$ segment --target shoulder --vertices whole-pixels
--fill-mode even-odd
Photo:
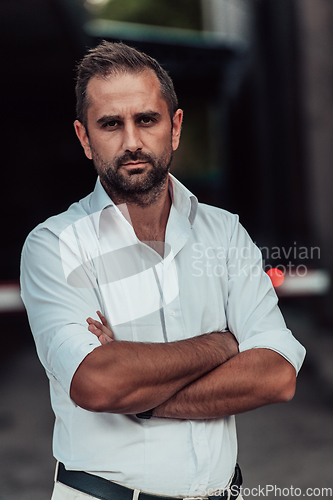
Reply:
[[[226,230],[228,233],[232,233],[239,224],[239,216],[221,208],[201,203],[199,203],[198,206],[196,219],[199,224],[203,224],[211,228],[217,228]]]
[[[74,203],[65,211],[59,214],[50,217],[43,222],[37,225],[28,235],[27,240],[39,233],[44,231],[48,231],[58,237],[66,228],[74,223],[90,214],[89,205],[91,194],[90,194],[79,201]]]
[[[202,238],[204,237],[209,242],[213,241],[217,244],[227,247],[238,248],[238,247],[245,248],[253,248],[254,253],[257,253],[257,249],[251,237],[243,226],[239,220],[239,216],[223,209],[212,206],[199,203],[198,206],[197,216],[195,222],[197,229],[197,234]]]
[[[49,218],[35,227],[28,235],[24,243],[22,251],[22,258],[28,255],[30,260],[32,255],[36,255],[37,252],[41,258],[43,254],[43,249],[49,253],[58,253],[59,241],[59,237],[66,229],[85,217],[89,216],[89,210],[91,193],[89,195],[79,201],[74,203],[65,211]]]

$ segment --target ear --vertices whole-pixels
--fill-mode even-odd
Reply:
[[[74,125],[75,131],[78,138],[81,144],[88,159],[92,159],[92,154],[89,141],[88,135],[85,127],[79,120],[75,120]]]
[[[183,117],[183,111],[179,108],[175,113],[173,117],[173,121],[172,140],[172,148],[174,152],[178,147],[180,139],[181,130]]]

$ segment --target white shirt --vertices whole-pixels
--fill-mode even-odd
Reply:
[[[64,213],[49,219],[30,233],[23,248],[21,282],[23,300],[26,306],[39,357],[50,380],[51,402],[56,417],[53,442],[54,456],[69,469],[84,470],[144,491],[171,496],[199,496],[202,490],[224,488],[231,476],[236,462],[237,444],[234,417],[202,420],[186,420],[155,418],[143,420],[131,415],[89,412],[77,406],[69,397],[71,380],[78,366],[87,355],[100,344],[97,338],[87,330],[87,316],[98,318],[95,311],[100,310],[107,318],[117,340],[149,342],[164,342],[175,341],[214,331],[230,330],[238,340],[240,351],[255,348],[269,348],[283,355],[298,371],[304,359],[305,350],[286,327],[277,305],[277,298],[268,276],[263,272],[260,252],[238,221],[238,217],[218,208],[201,204],[180,182],[170,175],[170,190],[173,201],[166,230],[166,247],[164,259],[148,246],[138,240],[126,214],[126,206],[115,207],[98,180],[94,192],[79,202],[74,204]]]

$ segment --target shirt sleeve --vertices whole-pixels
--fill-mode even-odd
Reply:
[[[276,351],[291,363],[298,373],[305,356],[305,349],[294,337],[286,325],[278,305],[278,299],[269,277],[263,269],[261,252],[252,241],[245,230],[238,221],[237,216],[237,222],[231,238],[228,254],[228,327],[238,340],[240,352],[254,348],[267,348]]]
[[[36,345],[38,355],[44,367],[48,373],[57,379],[65,391],[69,394],[71,381],[76,370],[85,357],[94,349],[100,345],[99,339],[89,332],[86,320],[88,316],[97,318],[96,313],[97,309],[103,311],[97,288],[92,284],[89,288],[83,284],[82,288],[69,284],[65,276],[59,248],[59,237],[46,227],[34,230],[28,237],[23,248],[21,262],[21,296],[27,310],[29,321]]]

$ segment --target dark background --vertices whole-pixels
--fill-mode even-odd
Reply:
[[[183,137],[185,143],[175,157],[175,172],[195,193],[201,201],[214,204],[240,214],[241,221],[260,245],[269,244],[290,245],[293,241],[318,244],[308,213],[308,179],[301,97],[298,28],[294,1],[255,1],[255,40],[249,48],[212,40],[202,41],[192,38],[171,40],[163,36],[139,35],[123,28],[120,32],[105,31],[104,37],[110,40],[121,39],[155,56],[170,73],[174,80],[181,107],[185,110]],[[0,267],[0,281],[18,279],[20,249],[27,234],[36,224],[66,208],[92,189],[95,179],[93,167],[85,158],[73,131],[75,115],[74,86],[74,68],[88,47],[95,45],[100,38],[99,33],[88,34],[83,25],[90,18],[78,0],[2,0],[0,7],[0,37],[2,49],[2,107],[3,127],[1,212],[3,216]],[[207,118],[209,112],[214,118]]]
[[[162,63],[173,79],[185,117],[181,146],[175,157],[173,171],[203,202],[213,204],[239,214],[241,221],[258,244],[265,247],[320,247],[320,258],[302,260],[292,257],[293,265],[304,264],[310,269],[324,269],[330,276],[333,271],[332,197],[333,179],[331,163],[333,156],[333,39],[332,35],[333,5],[330,0],[249,0],[254,20],[253,38],[248,44],[224,42],[211,36],[204,39],[192,33],[170,35],[161,29],[151,30],[125,25],[100,28],[85,25],[92,17],[79,0],[0,0],[2,154],[1,159],[1,197],[0,285],[18,284],[20,252],[26,236],[39,222],[62,211],[93,189],[96,177],[92,164],[85,157],[72,127],[75,118],[74,68],[85,52],[102,38],[121,40],[144,50]],[[324,486],[332,486],[332,404],[333,382],[332,358],[333,346],[333,324],[332,289],[328,293],[281,296],[280,304],[288,325],[309,351],[299,379],[299,391],[294,401],[286,406],[271,407],[239,417],[240,455],[248,471],[247,482],[253,486],[279,478],[281,486]],[[5,311],[0,309],[0,325],[3,338],[1,354],[0,455],[0,500],[40,500],[47,498],[53,465],[50,448],[52,425],[52,416],[48,403],[46,380],[36,358],[25,313],[21,310]],[[186,25],[182,24],[190,5],[185,1],[169,3],[179,14],[174,26],[201,30],[199,1]],[[138,21],[153,25],[155,21],[142,14],[123,18],[116,9],[122,2],[113,0],[115,17],[119,21]],[[265,262],[275,266],[287,262],[282,258]],[[166,26],[170,26],[172,18],[161,12]]]

